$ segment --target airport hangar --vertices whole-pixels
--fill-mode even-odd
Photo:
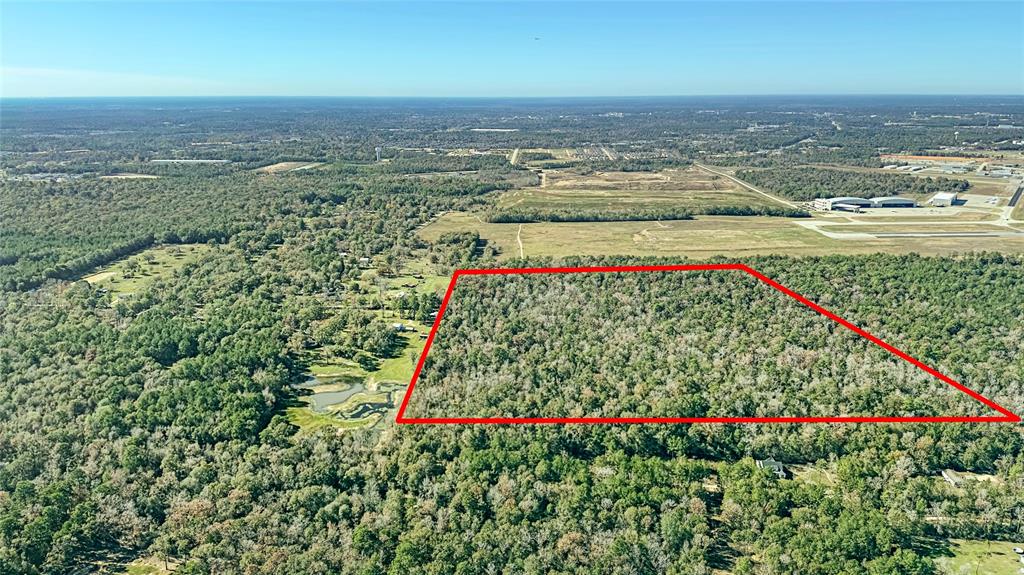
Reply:
[[[820,211],[858,211],[864,208],[910,208],[917,207],[918,203],[911,199],[895,196],[877,197],[869,199],[854,197],[821,198],[813,200],[812,205],[813,209]]]

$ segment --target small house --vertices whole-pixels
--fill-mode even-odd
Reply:
[[[780,479],[787,479],[787,471],[781,462],[777,461],[770,457],[763,460],[756,460],[756,466],[761,469],[766,469],[772,472]]]

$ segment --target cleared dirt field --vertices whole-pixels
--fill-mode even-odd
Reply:
[[[123,173],[121,174],[117,174],[101,176],[100,175],[100,179],[112,180],[131,179],[158,179],[160,176],[146,174],[128,173]]]
[[[726,206],[787,207],[740,186],[731,180],[692,167],[687,169],[673,169],[656,172],[597,172],[587,173],[574,170],[545,170],[540,187],[511,190],[498,199],[498,208],[604,210],[682,208],[701,208]]]
[[[797,220],[765,217],[700,217],[690,221],[640,222],[534,223],[521,225],[521,236],[524,255],[561,257],[575,255],[653,255],[704,258],[716,255],[735,256],[775,254],[780,255],[809,255],[913,252],[934,255],[979,251],[999,251],[1009,253],[1024,253],[1024,237],[919,237],[867,238],[854,241],[829,238],[797,224]],[[517,237],[520,225],[484,223],[472,214],[451,211],[421,230],[420,235],[428,240],[435,240],[444,233],[460,231],[478,231],[482,238],[501,249],[501,259],[517,258],[520,252]]]
[[[318,162],[280,162],[274,164],[255,169],[255,171],[259,173],[267,173],[271,174],[310,169],[317,167],[324,164]]]

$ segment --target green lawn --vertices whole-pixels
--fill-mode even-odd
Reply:
[[[165,562],[155,557],[146,557],[134,560],[126,564],[120,564],[124,567],[119,570],[116,567],[113,572],[119,575],[168,575],[174,572],[177,565],[174,561],[167,562],[167,569],[164,568]],[[101,571],[105,573],[111,571]]]
[[[341,358],[329,358],[310,364],[309,369],[312,375],[319,378],[326,378],[353,375],[364,376],[365,372],[358,364],[353,361]]]
[[[1024,563],[1020,562],[1018,555],[1011,550],[1015,547],[1024,547],[1024,542],[964,540],[955,539],[950,541],[953,556],[936,558],[936,562],[939,567],[939,572],[945,575],[1010,575],[1019,573],[1019,569],[1024,568]]]
[[[419,337],[418,333],[428,333],[430,328],[422,323],[408,320],[401,320],[406,326],[414,328],[416,332],[406,332],[403,336],[406,341],[406,346],[396,357],[384,359],[380,364],[379,369],[369,373],[369,381],[382,382],[391,382],[405,385],[410,381],[416,363],[425,346],[425,339]],[[411,353],[415,354],[416,361],[414,361]]]
[[[338,429],[353,429],[371,425],[377,421],[378,416],[371,416],[364,418],[352,420],[339,418],[329,414],[320,414],[313,412],[310,408],[302,406],[294,406],[286,408],[286,418],[293,424],[300,428],[302,432],[308,433],[326,427],[330,427]]]

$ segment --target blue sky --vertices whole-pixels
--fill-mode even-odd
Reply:
[[[512,3],[286,2],[84,3],[0,1],[0,94],[7,97],[70,96],[308,95],[317,96],[607,96],[725,94],[1024,94],[1024,2],[803,3],[677,2],[526,2]]]

